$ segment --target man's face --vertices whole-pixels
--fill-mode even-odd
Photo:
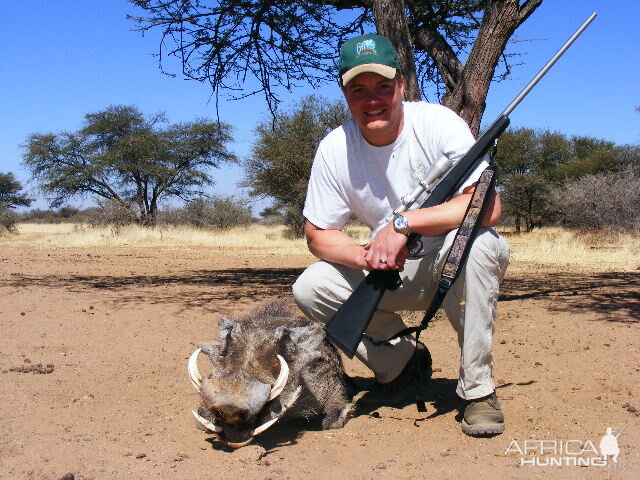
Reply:
[[[382,146],[392,144],[401,132],[403,125],[403,109],[402,102],[404,95],[404,89],[403,78],[399,75],[391,80],[374,73],[363,73],[353,78],[342,90],[352,115],[357,123],[364,138],[371,144],[375,146]]]

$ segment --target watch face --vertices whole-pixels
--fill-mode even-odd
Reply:
[[[402,215],[398,215],[394,220],[394,227],[398,230],[404,232],[408,227],[408,223],[407,219],[403,216]]]

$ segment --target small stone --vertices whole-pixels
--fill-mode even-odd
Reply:
[[[135,455],[135,458],[138,459],[142,459],[146,457],[146,454],[144,453],[139,453]]]
[[[630,413],[634,413],[638,412],[638,409],[637,408],[633,406],[629,406],[627,409]]]
[[[75,480],[75,475],[72,473],[67,473],[59,480]]]

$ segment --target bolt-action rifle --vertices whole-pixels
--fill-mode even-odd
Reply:
[[[412,193],[402,200],[403,205],[393,214],[405,211],[426,191],[429,195],[420,208],[428,208],[442,203],[451,197],[462,185],[468,176],[480,165],[487,154],[495,145],[499,137],[506,129],[510,122],[508,116],[596,17],[595,11],[589,17],[566,42],[508,106],[462,158],[453,167],[447,159],[437,162],[429,169],[417,188]],[[397,289],[401,283],[398,271],[375,270],[370,272],[325,326],[327,337],[351,359],[385,291]],[[421,235],[413,233],[407,238],[407,245],[411,246]]]

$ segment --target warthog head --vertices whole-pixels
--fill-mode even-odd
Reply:
[[[219,322],[219,343],[203,343],[189,357],[188,370],[192,384],[200,394],[202,405],[194,415],[200,424],[218,435],[221,441],[234,448],[246,445],[292,410],[304,411],[306,416],[310,413],[326,416],[327,404],[332,408],[328,428],[342,426],[346,420],[348,397],[342,365],[336,352],[326,341],[320,327],[299,316],[292,306],[282,302],[271,302],[261,306],[239,321],[222,318]],[[204,378],[198,368],[198,356],[205,353],[212,365],[212,372]]]

